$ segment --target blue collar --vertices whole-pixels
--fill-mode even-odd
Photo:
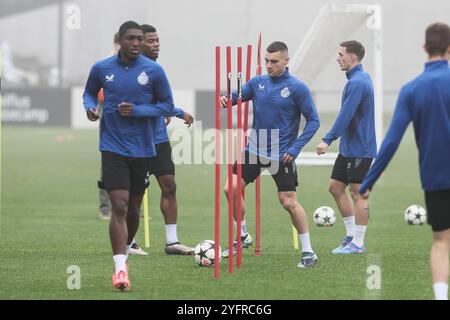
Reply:
[[[449,68],[448,61],[444,59],[441,60],[431,61],[425,63],[425,71],[426,71],[443,68]]]
[[[353,76],[355,72],[359,71],[363,71],[363,68],[362,64],[357,64],[359,65],[354,66],[350,71],[346,72],[346,76],[348,80],[349,79]]]

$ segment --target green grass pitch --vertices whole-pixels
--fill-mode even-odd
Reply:
[[[132,291],[125,294],[117,293],[111,285],[112,261],[107,222],[98,219],[98,194],[96,182],[99,175],[100,157],[97,150],[98,134],[96,130],[76,130],[56,128],[21,128],[5,127],[2,133],[2,148],[0,246],[2,284],[0,288],[0,299],[161,299],[166,300],[205,299],[281,299],[291,300],[314,299],[433,299],[429,266],[429,252],[431,244],[431,231],[429,226],[409,226],[403,220],[403,210],[414,202],[424,206],[423,194],[419,185],[417,153],[411,129],[407,133],[395,157],[376,187],[370,200],[371,216],[366,238],[367,255],[357,256],[333,256],[330,252],[338,243],[345,231],[340,215],[332,228],[319,228],[313,224],[312,213],[317,206],[328,205],[337,209],[327,188],[331,167],[299,167],[298,199],[308,213],[312,243],[321,261],[314,269],[302,270],[296,268],[300,255],[293,247],[289,215],[281,208],[276,195],[276,186],[269,176],[262,176],[261,207],[261,257],[254,257],[253,248],[244,250],[242,267],[229,275],[227,259],[222,260],[220,279],[214,280],[214,268],[203,268],[196,265],[192,256],[166,256],[163,250],[165,240],[164,223],[159,208],[160,190],[152,177],[150,192],[150,241],[149,256],[131,256],[129,260]],[[179,208],[178,234],[182,243],[194,245],[201,240],[214,238],[214,167],[205,165],[178,165],[176,171],[178,204]],[[81,272],[81,288],[72,290],[67,288],[67,267],[77,265]],[[367,289],[368,267],[375,264],[381,271],[381,289]],[[249,231],[254,235],[254,188],[252,184],[246,193]],[[227,240],[226,200],[222,195],[222,248]],[[324,124],[306,149],[311,152],[328,126]],[[137,238],[140,243],[144,243],[142,219]],[[336,142],[331,151],[338,150]]]

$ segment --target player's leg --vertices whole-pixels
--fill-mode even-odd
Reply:
[[[430,260],[433,288],[436,300],[448,300],[448,289],[449,267],[450,236],[450,229],[448,229],[443,231],[433,232],[433,241]]]
[[[161,189],[161,193],[160,208],[163,215],[165,223],[166,239],[165,254],[185,255],[192,255],[194,251],[193,247],[187,246],[179,242],[177,231],[177,220],[178,212],[176,194],[176,183],[174,174],[165,174],[163,175],[157,176],[157,180]],[[170,173],[175,172],[171,170]]]
[[[109,228],[110,238],[113,252],[114,270],[112,277],[113,286],[117,289],[123,291],[127,291],[131,286],[128,276],[127,259],[127,249],[126,245],[128,236],[128,230],[126,220],[129,196],[128,190],[114,190],[109,192],[112,208],[112,213]]]
[[[109,198],[109,196],[105,188],[104,184],[102,180],[100,180],[96,183],[98,184],[99,194],[99,215],[100,219],[107,220],[111,219],[111,202]]]
[[[333,250],[333,252],[346,246],[353,239],[355,223],[354,206],[352,201],[346,190],[348,183],[348,174],[347,169],[349,165],[348,159],[339,154],[334,164],[328,189],[335,201],[343,220],[345,226],[346,234],[337,248]]]
[[[311,244],[307,216],[305,211],[298,201],[296,191],[298,184],[297,172],[295,163],[294,161],[290,163],[271,162],[269,170],[277,186],[278,192],[278,196],[280,203],[283,207],[290,215],[292,224],[297,231],[298,237],[302,247],[301,259],[297,266],[298,268],[313,267],[318,261],[317,255],[315,254]]]
[[[127,254],[131,253],[139,255],[148,255],[148,253],[141,249],[136,243],[135,238],[139,225],[140,219],[140,210],[143,197],[146,189],[149,185],[149,166],[152,158],[139,158],[130,160],[131,171],[130,184],[130,198],[128,210],[128,216],[127,221],[129,229],[129,235],[127,241]]]
[[[450,206],[450,189],[445,190],[429,191],[425,191],[425,197],[427,213],[427,223],[431,225],[433,233],[433,242],[431,250],[430,259],[433,287],[435,298],[437,300],[448,300],[448,294],[449,262],[450,240],[450,216],[448,209]]]
[[[102,152],[102,176],[105,187],[109,194],[111,202],[112,213],[109,226],[109,231],[113,254],[114,268],[112,279],[114,287],[121,290],[128,290],[130,287],[126,263],[127,257],[127,250],[126,246],[128,237],[128,229],[126,220],[128,209],[131,171],[126,157],[110,152]]]
[[[109,192],[112,206],[112,214],[109,227],[111,243],[114,256],[115,255],[126,255],[126,244],[128,236],[127,219],[128,202],[129,198],[129,194],[128,190],[113,190]]]
[[[365,234],[367,227],[369,219],[369,201],[361,196],[358,191],[361,185],[360,183],[350,183],[349,186],[352,198],[354,202],[355,214],[355,225],[354,236],[352,242],[356,247],[361,248],[364,252],[364,242]]]
[[[366,174],[370,168],[373,158],[347,158],[347,177],[350,191],[354,205],[355,215],[354,237],[345,247],[333,250],[333,253],[338,254],[360,254],[365,252],[364,245],[364,240],[369,218],[369,207],[368,200],[359,195],[358,190]]]
[[[244,199],[242,195],[247,185],[252,182],[260,175],[261,171],[260,165],[255,162],[250,162],[249,159],[251,156],[245,151],[245,160],[242,166],[242,170],[241,189],[238,193],[237,178],[237,162],[234,163],[233,167],[232,184],[233,206],[233,211],[234,223],[237,229],[237,196],[241,197],[241,243],[242,247],[246,248],[253,244],[253,240],[247,229],[245,217],[246,210],[245,209],[245,203]],[[224,187],[224,192],[226,196],[227,202],[230,191],[227,177]],[[226,258],[229,256],[229,248],[225,248],[223,251],[223,257]],[[233,253],[234,254],[237,252],[236,241],[235,242]]]
[[[177,224],[177,208],[176,189],[177,187],[174,175],[163,175],[158,177],[157,176],[157,180],[161,190],[161,194],[160,207],[162,213],[164,217],[165,225],[172,224]],[[172,243],[178,241],[171,241],[167,243]]]
[[[140,219],[140,209],[143,197],[143,195],[133,194],[129,194],[129,200],[127,218],[128,235],[127,240],[127,259],[130,252],[131,252],[132,246],[133,243],[137,243],[134,240],[139,227]],[[147,253],[144,254],[147,255]]]

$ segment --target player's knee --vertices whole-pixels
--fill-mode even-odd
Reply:
[[[334,196],[336,196],[340,195],[342,191],[340,187],[332,183],[331,182],[328,186],[328,191]]]
[[[224,192],[228,197],[229,191],[229,187],[228,183],[225,183],[224,188],[223,186]],[[234,196],[236,196],[237,192],[237,186],[234,182],[232,187],[233,195]]]
[[[355,202],[358,201],[363,201],[363,198],[359,195],[358,190],[350,190],[350,194],[352,198]]]
[[[335,187],[336,186],[330,183],[328,186],[328,191],[333,195],[335,195],[337,192],[337,188]]]
[[[164,197],[175,197],[176,195],[176,190],[177,186],[175,182],[176,181],[171,181],[173,182],[167,183],[163,186],[162,191]]]
[[[126,200],[116,200],[111,202],[112,204],[112,211],[113,215],[120,216],[126,216],[126,215],[128,211],[128,204]]]
[[[297,201],[288,197],[280,197],[279,200],[284,209],[290,212],[292,212],[295,208],[297,204]]]

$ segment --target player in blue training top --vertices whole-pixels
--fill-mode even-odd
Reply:
[[[252,100],[254,109],[252,130],[244,154],[244,161],[242,167],[242,188],[252,182],[260,175],[262,170],[268,169],[277,185],[279,201],[286,210],[290,213],[292,222],[297,231],[302,247],[302,253],[301,260],[298,264],[298,268],[311,267],[317,263],[318,259],[311,245],[307,217],[305,211],[297,200],[296,189],[298,185],[295,161],[303,147],[308,143],[320,126],[319,118],[308,87],[289,73],[287,66],[289,60],[288,49],[285,43],[276,41],[267,46],[265,57],[267,75],[253,77],[242,89],[242,101]],[[248,234],[244,217],[245,213],[245,205],[242,198],[242,243],[244,247],[252,243]],[[236,162],[233,167],[233,190],[234,204],[236,204],[236,195],[243,193],[237,191],[237,167]],[[302,134],[298,137],[301,115],[307,120]],[[221,96],[221,106],[226,107],[228,97]],[[228,181],[227,180],[223,191],[228,195]],[[234,92],[232,101],[235,105],[238,97]],[[229,249],[225,249],[224,258],[229,256]],[[234,205],[234,219],[237,219],[236,207]],[[233,254],[237,251],[235,243]]]
[[[376,154],[376,144],[374,118],[374,94],[370,75],[363,71],[361,61],[366,53],[363,45],[357,41],[347,41],[340,44],[337,60],[341,70],[345,72],[348,80],[343,92],[341,102],[341,108],[333,126],[316,148],[318,154],[324,154],[331,143],[340,137],[339,153],[333,168],[328,188],[335,200],[344,221],[346,231],[346,235],[336,249],[332,250],[332,254],[359,254],[364,253],[364,238],[369,218],[368,201],[358,195],[358,189]],[[348,195],[346,191],[348,185],[352,199]]]
[[[359,192],[368,198],[369,192],[393,156],[409,123],[413,122],[415,137],[419,152],[419,158],[421,183],[425,193],[425,199],[428,216],[428,223],[432,226],[433,236],[433,243],[431,251],[431,269],[434,293],[436,299],[448,299],[449,256],[450,246],[450,101],[450,71],[448,63],[450,56],[450,29],[448,25],[443,23],[434,23],[426,29],[424,50],[428,53],[429,59],[422,74],[402,87],[398,99],[391,124],[374,163],[361,185]]]
[[[166,254],[185,255],[192,255],[195,249],[179,242],[177,231],[177,222],[178,210],[176,195],[175,166],[172,157],[172,149],[170,144],[167,130],[167,126],[170,121],[171,117],[158,117],[156,120],[155,144],[157,155],[151,158],[150,169],[151,167],[150,175],[154,175],[160,187],[161,191],[160,207],[164,217],[166,236],[166,245],[164,250]],[[142,50],[142,54],[156,62],[159,55],[160,44],[158,34],[155,28],[147,24],[141,25],[144,35],[144,41]],[[129,251],[131,254],[144,255],[148,255],[140,247],[134,238]],[[184,120],[189,127],[193,122],[193,116],[188,112],[184,111],[177,116]]]
[[[115,269],[112,278],[113,286],[121,290],[128,290],[130,286],[127,269],[127,244],[130,244],[138,229],[138,224],[131,222],[135,216],[139,217],[139,210],[144,192],[148,185],[149,158],[156,155],[154,138],[155,128],[155,116],[176,116],[181,111],[174,108],[171,89],[163,69],[156,63],[140,54],[143,41],[143,33],[139,24],[133,21],[127,21],[120,26],[119,35],[121,48],[117,56],[110,57],[94,64],[87,80],[83,100],[88,119],[95,122],[99,117],[97,106],[97,94],[102,87],[104,94],[104,107],[100,125],[100,150],[102,154],[102,180],[110,196],[112,207],[112,214],[109,227]],[[150,101],[159,101],[151,105]]]

